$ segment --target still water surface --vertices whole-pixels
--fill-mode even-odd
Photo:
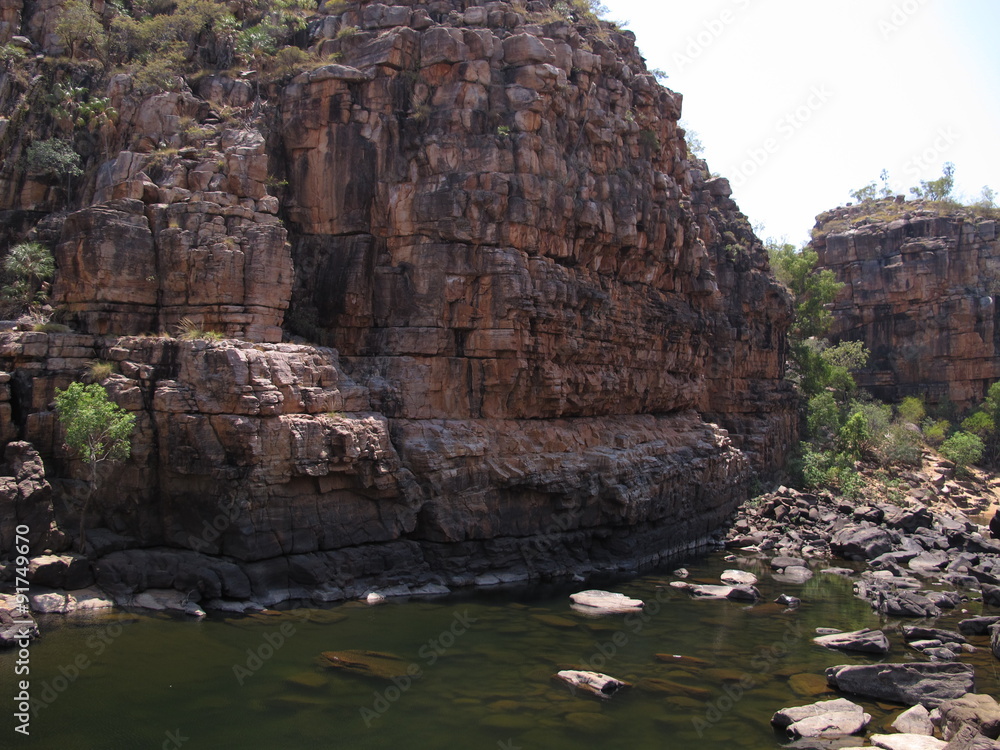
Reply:
[[[782,743],[767,721],[775,709],[830,697],[821,675],[825,666],[874,660],[821,649],[810,642],[815,627],[894,627],[853,596],[850,580],[822,574],[802,586],[773,582],[765,563],[743,560],[740,568],[757,571],[767,603],[752,606],[724,601],[695,601],[666,585],[671,576],[655,574],[613,583],[613,589],[648,602],[643,614],[590,619],[571,610],[569,596],[576,588],[538,588],[424,601],[392,602],[373,607],[358,603],[248,617],[212,615],[202,619],[131,613],[43,621],[44,636],[31,650],[32,697],[51,701],[32,721],[29,741],[12,734],[10,713],[5,711],[3,747],[73,750],[285,748],[473,748],[488,750],[587,748],[778,748]],[[322,651],[351,649],[389,652],[403,659],[411,673],[394,684],[324,668],[317,660]],[[573,693],[550,678],[557,670],[589,666],[637,685],[606,702]],[[983,638],[980,652],[966,659],[977,666],[978,691],[997,694],[997,668]],[[716,582],[723,568],[735,566],[714,555],[690,563],[691,581]],[[0,685],[5,700],[13,694],[13,653],[0,654]],[[879,731],[900,709],[864,702]],[[919,658],[893,632],[891,661]],[[771,602],[780,592],[802,597],[803,605],[793,612]],[[953,627],[959,618],[981,613],[975,602],[966,613],[940,618],[939,627]]]

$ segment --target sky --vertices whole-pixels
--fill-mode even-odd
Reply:
[[[763,238],[783,239],[797,245],[806,241],[818,213],[851,202],[850,191],[879,180],[883,169],[889,172],[889,186],[902,194],[921,181],[940,178],[945,161],[955,164],[956,193],[970,200],[978,199],[985,184],[1000,192],[1000,43],[995,42],[1000,23],[1000,0],[603,0],[609,18],[633,31],[648,66],[668,74],[663,84],[684,96],[682,123],[698,133],[710,169],[730,179],[737,202]]]

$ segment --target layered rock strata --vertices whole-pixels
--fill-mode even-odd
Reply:
[[[58,271],[54,294],[81,335],[12,333],[0,338],[0,368],[11,376],[13,436],[30,441],[49,464],[59,514],[71,519],[76,484],[50,407],[55,390],[82,376],[89,359],[112,361],[118,370],[105,384],[117,402],[137,414],[132,459],[97,504],[110,534],[92,534],[98,582],[121,593],[170,587],[207,598],[278,600],[327,585],[346,596],[374,585],[484,582],[650,565],[706,540],[745,495],[750,481],[778,467],[794,432],[794,404],[782,378],[790,303],[725,181],[688,154],[678,122],[682,100],[649,75],[630,34],[545,3],[457,2],[356,4],[336,14],[320,12],[309,24],[308,45],[332,61],[266,87],[267,105],[253,125],[225,125],[220,112],[240,109],[252,121],[252,87],[222,74],[204,76],[195,90],[140,98],[125,76],[113,77],[107,95],[123,115],[109,142],[121,147],[96,173],[85,208],[35,228],[35,237],[55,237]],[[43,211],[54,193],[0,168],[0,192],[11,211]],[[235,338],[219,343],[122,336],[173,329],[182,320]],[[200,127],[197,147],[180,123],[186,118]]]
[[[138,416],[132,459],[96,502],[96,513],[114,533],[92,535],[99,583],[118,591],[174,587],[207,596],[275,602],[322,584],[334,585],[350,596],[374,585],[471,584],[477,577],[500,571],[514,580],[564,575],[599,568],[614,570],[649,565],[703,543],[742,497],[752,470],[744,454],[733,447],[725,432],[690,412],[549,420],[391,419],[371,409],[372,392],[343,373],[335,350],[284,344],[182,342],[169,339],[106,339],[70,334],[0,333],[0,364],[13,372],[26,409],[23,434],[55,462],[57,477],[75,475],[60,449],[59,425],[47,408],[55,389],[69,384],[94,357],[114,362],[118,371],[104,383],[117,402]],[[53,480],[65,498],[79,489],[70,479]]]
[[[996,325],[1000,309],[1000,252],[996,220],[958,212],[943,215],[918,201],[901,205],[886,199],[873,208],[862,204],[819,215],[813,244],[822,266],[832,270],[845,285],[834,305],[834,339],[863,341],[872,354],[869,366],[855,376],[859,384],[884,400],[895,401],[910,395],[923,397],[932,403],[951,402],[962,409],[982,400],[988,386],[1000,378],[1000,326]]]

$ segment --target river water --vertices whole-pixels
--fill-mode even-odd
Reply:
[[[477,748],[484,750],[587,748],[778,748],[783,741],[769,726],[769,716],[779,708],[831,697],[821,676],[826,666],[875,660],[826,650],[810,643],[816,627],[899,627],[873,613],[868,604],[853,597],[850,580],[822,573],[803,585],[778,584],[764,563],[743,558],[737,566],[758,573],[766,603],[753,606],[725,601],[696,601],[668,586],[669,573],[602,583],[648,604],[642,614],[588,618],[571,609],[568,595],[581,586],[514,590],[369,606],[358,602],[250,616],[210,615],[203,619],[134,612],[43,620],[43,638],[30,649],[30,691],[38,709],[27,740],[13,733],[11,711],[5,711],[3,747],[75,750],[266,748]],[[321,652],[365,649],[394,654],[403,668],[394,683],[323,667]],[[559,669],[590,667],[635,684],[607,702],[577,694],[551,679]],[[963,658],[977,666],[977,690],[997,694],[997,667],[984,638],[979,653]],[[689,562],[690,582],[716,582],[724,567],[737,567],[718,554]],[[13,697],[14,653],[0,653],[0,695]],[[888,725],[900,708],[861,701],[872,715],[875,732]],[[891,633],[890,662],[921,658],[903,645],[900,633]],[[969,603],[967,611],[938,619],[938,627],[953,627],[959,618],[981,614],[980,603]],[[802,597],[802,607],[792,611],[771,602],[780,592]]]

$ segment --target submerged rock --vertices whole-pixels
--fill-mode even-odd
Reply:
[[[328,651],[321,654],[321,664],[327,667],[348,672],[357,675],[390,681],[394,679],[413,674],[413,668],[418,666],[393,654],[367,650],[346,650],[342,651]]]

